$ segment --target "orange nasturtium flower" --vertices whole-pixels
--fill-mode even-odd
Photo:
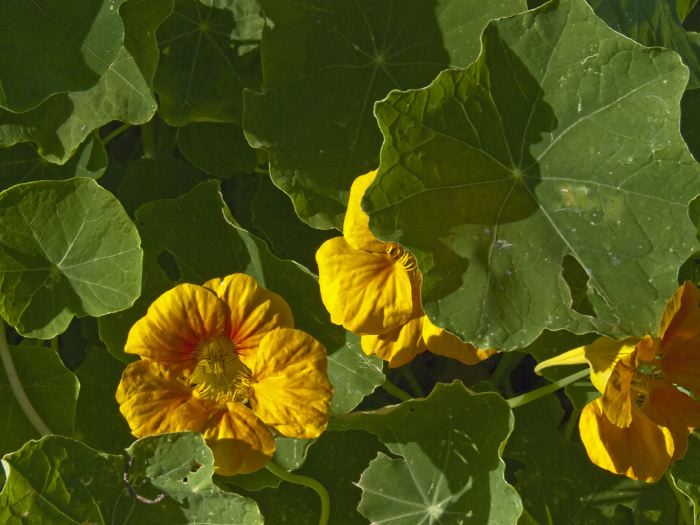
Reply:
[[[201,431],[214,454],[216,472],[223,475],[252,472],[263,467],[275,452],[275,442],[270,427],[281,435],[298,438],[315,438],[326,428],[332,391],[326,372],[327,365],[325,348],[307,333],[293,328],[293,319],[289,307],[281,297],[261,287],[251,276],[234,274],[221,279],[214,279],[202,285],[181,284],[166,292],[153,302],[145,316],[135,323],[129,333],[124,351],[140,355],[141,359],[129,364],[124,372],[116,394],[120,409],[136,437],[176,431]]]
[[[691,282],[685,282],[666,305],[657,336],[616,340],[601,336],[591,344],[571,350],[539,364],[536,370],[553,365],[588,363],[591,369],[591,381],[602,396],[587,404],[583,409],[579,423],[580,434],[589,457],[593,463],[607,470],[638,480],[649,482],[658,480],[674,460],[683,456],[686,451],[689,431],[700,426],[700,403],[686,393],[700,394],[700,314],[698,289]]]
[[[323,302],[330,313],[332,321],[361,336],[362,349],[367,355],[374,354],[389,362],[389,367],[398,367],[411,361],[416,355],[429,349],[431,352],[456,359],[466,364],[475,364],[495,353],[495,349],[479,350],[433,324],[423,312],[420,299],[421,276],[414,256],[397,243],[379,241],[369,229],[369,217],[361,208],[362,197],[376,176],[376,170],[356,178],[351,187],[343,228],[343,236],[328,240],[317,251],[316,258],[319,269],[319,283]]]

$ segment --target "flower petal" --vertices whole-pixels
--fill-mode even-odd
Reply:
[[[307,333],[293,329],[282,328],[268,333],[262,340],[255,360],[251,369],[250,405],[253,411],[259,418],[285,436],[299,438],[317,438],[327,426],[330,401],[333,390],[327,376],[327,360],[325,348]]]
[[[659,331],[659,336],[665,340],[675,337],[684,320],[698,311],[698,305],[700,301],[700,294],[694,283],[687,281],[680,286],[666,304],[660,324]],[[697,329],[692,332],[698,332]]]
[[[635,354],[630,354],[619,359],[615,365],[606,385],[604,393],[601,399],[601,404],[606,416],[611,423],[620,428],[626,428],[630,426],[632,422],[632,396],[631,387],[635,374],[636,363]]]
[[[213,336],[226,334],[228,329],[228,307],[205,287],[189,284],[181,284],[164,293],[151,304],[145,316],[135,323],[129,332],[124,351],[152,359],[173,369],[189,368],[194,365],[193,350],[198,342]]]
[[[638,339],[634,338],[629,338],[621,340],[617,340],[606,337],[600,337],[590,344],[583,347],[586,359],[589,363],[591,367],[591,380],[596,389],[604,393],[609,378],[618,360],[635,352]]]
[[[390,368],[395,368],[411,362],[418,354],[428,350],[422,337],[424,316],[414,318],[400,326],[381,335],[362,335],[361,340],[362,349],[366,355],[375,355],[388,362]]]
[[[377,335],[398,327],[411,319],[414,310],[413,293],[409,273],[401,264],[397,263],[387,253],[374,253],[353,249],[341,236],[327,241],[317,251],[316,258],[319,268],[319,283],[323,302],[330,313],[332,322],[338,324],[355,333]]]
[[[217,405],[207,400],[194,398],[187,384],[151,360],[140,360],[128,364],[124,371],[116,393],[116,399],[120,406],[120,411],[126,419],[134,436],[139,437],[169,432],[184,431],[202,431]]]
[[[668,468],[672,460],[674,447],[673,440],[668,429],[658,426],[635,407],[631,425],[626,428],[620,428],[611,423],[605,415],[600,398],[586,404],[582,411],[579,427],[581,438],[591,461],[600,467],[614,473],[623,474],[632,479],[650,482],[658,480]]]
[[[450,358],[455,359],[464,364],[469,365],[475,365],[491,356],[497,352],[495,349],[488,349],[484,350],[478,349],[472,345],[464,342],[459,338],[443,329],[436,326],[424,315],[422,335],[425,344],[430,352]]]
[[[375,170],[356,178],[353,182],[350,191],[349,200],[343,226],[343,235],[350,246],[356,249],[377,252],[384,252],[386,247],[385,243],[377,239],[370,230],[368,216],[361,207],[361,202],[366,190],[376,177],[377,171]]]
[[[691,429],[700,427],[700,403],[678,390],[671,385],[653,388],[649,399],[642,407],[642,411],[658,425],[666,427],[670,430],[674,441],[674,459],[682,457],[687,448],[688,435]]]
[[[215,418],[211,420],[203,433],[208,445],[213,451],[215,462],[215,472],[221,475],[228,476],[256,471],[265,466],[275,452],[275,441],[270,431],[250,409],[239,403],[227,403],[224,409],[218,412]]]
[[[263,336],[272,330],[283,327],[293,328],[294,324],[292,313],[288,305],[281,296],[260,286],[254,278],[244,274],[236,273],[219,280],[215,279],[207,282],[206,286],[210,287],[222,301],[228,305],[230,312],[230,330],[229,335],[236,346],[236,350],[244,364],[251,365],[246,358],[256,351]]]

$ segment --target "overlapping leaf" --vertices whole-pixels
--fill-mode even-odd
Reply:
[[[92,179],[76,178],[62,181],[39,181],[16,185],[0,194],[0,315],[24,336],[48,339],[64,331],[74,315],[100,316],[127,308],[136,300],[140,291],[142,253],[138,233],[119,203],[111,194],[97,185]]]
[[[204,122],[190,124],[179,129],[177,135],[177,144],[180,151],[187,160],[204,171],[216,177],[227,178],[238,172],[252,172],[256,166],[256,153],[248,144],[245,139],[241,128],[237,124]]]
[[[192,523],[258,525],[264,523],[254,501],[238,495],[221,491],[212,483],[213,457],[200,434],[183,433],[141,439],[131,446],[132,465],[127,465],[124,457],[96,451],[77,441],[55,436],[29,442],[19,451],[5,456],[2,461],[8,479],[0,495],[0,521],[12,525],[23,523],[30,516],[31,522],[64,525],[79,523],[110,523],[116,525],[151,525],[155,523]],[[136,495],[153,501],[149,504],[137,500]],[[124,482],[125,476],[129,483],[130,492]]]
[[[459,523],[460,519],[468,518],[470,523],[515,524],[522,509],[519,496],[504,479],[504,464],[500,457],[500,450],[512,428],[512,413],[501,397],[494,394],[470,394],[459,381],[449,385],[438,384],[428,398],[412,400],[374,412],[352,414],[343,419],[339,427],[360,428],[375,434],[397,458],[380,453],[363,473],[358,484],[363,492],[358,511],[371,521],[396,525]]]
[[[179,126],[192,122],[210,121],[219,122],[241,122],[242,106],[242,92],[245,87],[257,87],[259,83],[259,61],[258,44],[263,23],[256,0],[175,0],[174,12],[158,31],[158,40],[162,55],[155,79],[154,87],[159,96],[161,115],[169,124]]]
[[[21,447],[26,441],[40,437],[39,430],[35,428],[26,415],[17,397],[16,388],[21,388],[32,406],[45,425],[54,433],[70,436],[73,431],[79,385],[75,376],[63,366],[57,352],[50,348],[42,347],[23,346],[9,348],[10,364],[16,372],[16,378],[9,372],[4,364],[0,362],[0,420],[3,424],[0,428],[0,455],[13,451]]]
[[[644,45],[664,47],[678,52],[689,69],[690,73],[688,88],[692,89],[700,87],[700,34],[686,30],[683,26],[680,10],[687,13],[689,5],[683,6],[684,1],[670,0],[618,0],[614,1],[602,0],[586,0],[594,9],[597,15],[607,22],[612,28]]]
[[[82,89],[53,95],[37,107],[24,113],[12,113],[0,110],[0,146],[8,146],[21,142],[35,142],[41,155],[51,162],[64,163],[70,158],[78,146],[94,130],[114,120],[136,124],[140,124],[150,120],[158,106],[150,87],[158,60],[158,50],[155,38],[155,30],[172,9],[172,0],[129,0],[118,10],[124,22],[124,40],[119,43],[118,54],[107,70],[93,84]],[[116,14],[119,3],[105,1]]]
[[[695,230],[688,218],[687,205],[700,191],[700,170],[679,135],[679,102],[688,74],[675,53],[642,47],[608,28],[582,0],[561,0],[524,14],[490,23],[483,36],[484,50],[475,64],[463,71],[445,71],[426,89],[394,93],[375,107],[384,138],[379,177],[364,200],[376,233],[383,239],[401,242],[416,255],[423,275],[423,306],[438,323],[481,347],[518,348],[530,343],[544,328],[597,331],[613,335],[654,333],[665,301],[676,290],[676,270],[696,246]],[[562,275],[566,255],[588,276],[588,298],[598,318],[591,318],[571,309],[571,292]]]
[[[125,0],[87,0],[79,4],[51,0],[39,3],[20,0],[5,0],[0,7],[0,46],[3,50],[0,60],[0,106],[15,112],[27,111],[39,105],[43,100],[56,93],[85,90],[93,86],[107,70],[117,56],[124,37],[124,27],[118,13],[119,7]]]
[[[272,24],[262,40],[263,76],[263,93],[246,92],[244,126],[248,138],[254,146],[266,148],[270,154],[270,168],[274,183],[291,196],[299,216],[314,227],[327,228],[340,225],[352,179],[376,167],[381,137],[372,118],[372,104],[393,89],[404,89],[426,85],[441,70],[451,66],[467,66],[479,52],[479,34],[489,19],[516,13],[526,8],[523,0],[499,0],[486,3],[474,0],[414,1],[409,8],[395,0],[312,0],[264,0],[260,3]]]
[[[684,457],[672,466],[671,471],[673,478],[679,489],[683,491],[692,501],[694,523],[700,519],[700,435],[696,432],[689,434],[688,448]]]

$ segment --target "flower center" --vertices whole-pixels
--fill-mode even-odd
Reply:
[[[234,343],[228,338],[220,336],[199,342],[195,349],[196,364],[190,377],[189,382],[194,394],[198,397],[221,403],[234,402],[247,403],[251,377],[251,372],[240,360],[236,352]]]
[[[397,243],[389,242],[386,251],[392,259],[405,268],[409,272],[414,272],[418,269],[416,260],[414,256]]]

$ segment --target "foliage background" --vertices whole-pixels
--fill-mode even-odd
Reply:
[[[80,2],[4,0],[0,9],[0,313],[8,327],[9,349],[2,353],[0,385],[1,522],[6,523],[258,523],[304,525],[318,521],[319,500],[311,489],[282,481],[267,471],[227,479],[213,475],[212,456],[200,436],[188,433],[133,440],[113,396],[128,356],[122,350],[128,329],[157,295],[179,282],[196,282],[245,271],[288,300],[298,325],[326,345],[334,394],[330,430],[315,442],[279,438],[275,464],[322,482],[330,494],[330,524],[593,523],[693,523],[698,514],[700,443],[693,434],[688,452],[659,483],[648,485],[613,476],[590,464],[575,430],[578,411],[595,393],[587,380],[513,410],[504,400],[547,384],[532,373],[534,363],[596,337],[654,334],[663,305],[681,279],[699,280],[696,197],[700,190],[700,10],[694,0],[555,0],[546,3],[503,0],[88,0]],[[363,202],[377,236],[401,242],[416,255],[423,276],[422,303],[433,320],[470,342],[507,351],[474,368],[425,353],[408,366],[392,371],[360,352],[358,338],[331,323],[319,297],[314,252],[321,243],[338,234],[352,178],[379,166],[380,176]],[[387,378],[417,398],[398,403],[389,389],[379,388]],[[43,427],[26,411],[33,406]],[[571,371],[553,371],[551,381]]]

